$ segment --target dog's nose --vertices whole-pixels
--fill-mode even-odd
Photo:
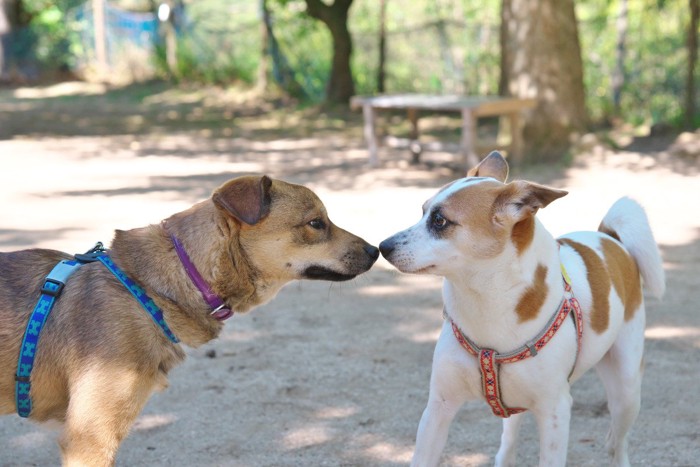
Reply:
[[[364,246],[364,250],[372,259],[373,260],[377,260],[379,256],[379,252],[380,253],[378,248],[368,244]]]
[[[380,251],[382,255],[386,258],[393,252],[395,248],[395,244],[391,238],[387,239],[386,239],[380,243],[379,248]]]

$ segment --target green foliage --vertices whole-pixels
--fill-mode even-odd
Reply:
[[[651,125],[658,122],[670,123],[681,120],[684,86],[687,70],[687,52],[685,45],[688,17],[687,0],[628,0],[628,25],[626,37],[625,82],[622,90],[621,117],[630,123]],[[615,113],[612,104],[612,72],[614,68],[617,36],[616,21],[619,10],[619,0],[578,0],[577,13],[584,65],[584,74],[589,112],[594,121],[608,120]],[[700,77],[700,69],[695,73]]]
[[[66,68],[74,64],[77,37],[73,33],[73,25],[66,17],[66,12],[80,2],[76,0],[62,0],[58,1],[38,0],[23,0],[20,5],[19,17],[25,28],[20,35],[19,46],[26,50],[25,54],[18,54],[24,59],[33,58],[43,69]]]
[[[499,32],[501,0],[386,0],[386,92],[460,93],[484,95],[497,93],[500,75],[500,55]],[[652,125],[657,122],[675,122],[680,120],[687,62],[685,43],[688,14],[687,0],[628,0],[629,8],[626,41],[625,81],[622,91],[620,118],[631,123]],[[262,53],[259,0],[184,0],[188,20],[179,33],[177,79],[210,83],[225,83],[237,80],[254,83]],[[332,40],[324,24],[307,17],[305,0],[267,0],[281,54],[311,102],[323,99],[332,59]],[[609,121],[616,111],[612,104],[612,75],[615,65],[617,31],[616,22],[621,0],[576,0],[588,109],[593,121]],[[23,0],[23,15],[29,26],[23,46],[45,66],[71,65],[83,43],[73,38],[69,9],[85,2],[80,0]],[[375,0],[354,0],[350,12],[349,25],[353,39],[352,64],[357,93],[363,94],[376,93],[379,55],[379,2]],[[163,49],[159,46],[157,56],[160,70],[166,70]],[[700,64],[695,76],[700,77]]]
[[[248,83],[254,82],[260,55],[259,38],[259,26],[254,2],[236,2],[224,3],[214,0],[202,0],[186,4],[186,22],[180,28],[177,35],[177,56],[178,68],[172,78],[178,80],[217,84],[227,83],[239,80]],[[165,76],[169,75],[163,43],[159,43],[156,48],[156,65],[161,74]]]

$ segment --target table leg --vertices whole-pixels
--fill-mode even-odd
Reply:
[[[412,163],[416,164],[420,161],[420,157],[422,150],[419,140],[418,117],[418,113],[417,109],[413,108],[408,108],[407,113],[409,120],[411,124],[411,129],[409,147],[412,154]]]
[[[522,132],[521,117],[519,112],[513,112],[509,115],[510,125],[510,135],[511,139],[510,146],[510,153],[509,155],[512,161],[512,165],[515,166],[520,165],[523,156],[522,151],[523,151],[522,142]]]
[[[364,135],[368,145],[369,157],[369,162],[370,166],[375,167],[379,166],[378,151],[378,146],[375,127],[375,114],[374,110],[370,104],[363,104],[364,130]]]
[[[471,109],[462,109],[462,126],[461,149],[465,171],[478,164],[478,158],[475,151],[476,139],[476,120]]]

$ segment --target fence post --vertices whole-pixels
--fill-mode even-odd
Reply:
[[[106,78],[108,70],[105,19],[105,0],[92,0],[93,10],[94,27],[95,45],[95,49],[97,65],[97,77],[99,81],[101,81]]]

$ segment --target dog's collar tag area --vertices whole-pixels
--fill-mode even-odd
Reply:
[[[540,333],[533,339],[515,350],[505,353],[499,353],[492,349],[479,348],[457,325],[450,317],[445,306],[443,310],[443,318],[450,323],[455,337],[463,348],[472,355],[478,358],[482,382],[482,390],[487,402],[496,416],[507,418],[512,414],[521,413],[527,409],[521,408],[509,408],[502,401],[498,372],[500,364],[517,362],[535,356],[551,339],[564,322],[567,317],[571,315],[575,324],[577,341],[577,351],[573,366],[569,375],[569,380],[573,374],[581,349],[583,326],[582,312],[578,301],[573,295],[570,279],[562,264],[564,287],[564,297],[561,304]]]
[[[184,247],[174,234],[169,234],[179,259],[189,278],[199,291],[205,301],[211,309],[210,316],[219,321],[223,321],[231,317],[234,313],[217,294],[213,291],[209,285],[201,275],[187,253]]]

